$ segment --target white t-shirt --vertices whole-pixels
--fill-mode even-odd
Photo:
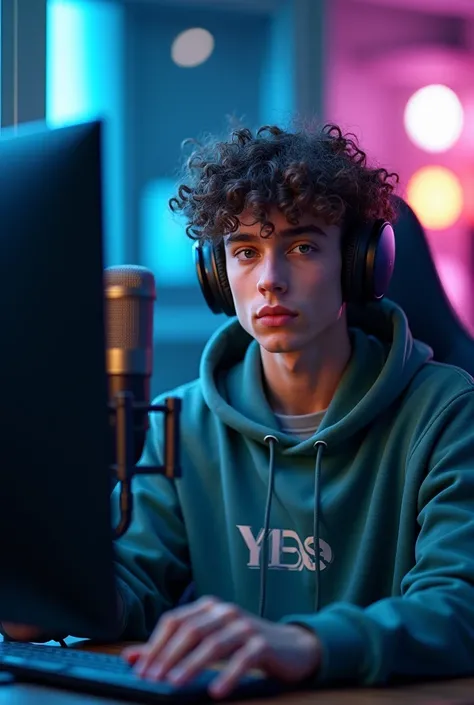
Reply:
[[[289,415],[275,414],[282,431],[291,435],[295,435],[304,440],[311,437],[318,429],[327,410],[323,410],[318,412],[304,415]]]

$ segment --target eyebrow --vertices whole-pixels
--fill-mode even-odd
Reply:
[[[300,225],[283,229],[277,232],[283,237],[294,237],[300,235],[311,233],[319,235],[326,236],[326,232],[318,226],[314,224],[307,224],[305,225]],[[256,240],[258,236],[254,234],[245,232],[237,232],[230,234],[225,242],[226,245],[238,242],[252,242]]]

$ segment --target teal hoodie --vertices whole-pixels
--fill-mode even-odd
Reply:
[[[134,513],[131,528],[116,544],[118,581],[124,604],[122,639],[146,640],[163,612],[177,605],[184,588],[193,580],[196,596],[210,594],[274,621],[303,624],[315,631],[322,645],[322,667],[314,683],[353,681],[366,684],[385,683],[397,676],[450,676],[474,674],[474,386],[471,377],[459,368],[435,363],[430,348],[412,338],[405,315],[395,304],[387,300],[366,309],[363,326],[350,329],[354,353],[318,430],[312,438],[302,441],[281,431],[263,392],[259,346],[233,318],[211,338],[202,356],[199,379],[163,395],[182,398],[180,480],[148,475],[134,477]],[[163,416],[153,414],[142,464],[163,463]],[[116,513],[117,490],[112,499]]]

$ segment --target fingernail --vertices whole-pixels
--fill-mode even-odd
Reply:
[[[162,665],[160,664],[153,668],[153,676],[155,676],[157,678],[161,678],[164,670]]]
[[[168,679],[172,682],[174,683],[178,683],[182,678],[184,674],[184,670],[178,668],[170,671],[168,675]]]
[[[223,697],[226,693],[226,685],[225,681],[216,680],[210,684],[209,689],[212,696],[217,697]]]
[[[149,680],[154,681],[161,681],[167,678],[167,674],[161,666],[152,666],[147,670],[146,676]]]
[[[142,676],[144,674],[146,667],[146,662],[143,660],[139,659],[136,663],[134,667],[134,671],[138,676]]]

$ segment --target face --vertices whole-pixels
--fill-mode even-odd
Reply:
[[[269,214],[269,219],[275,226],[274,232],[268,237],[261,237],[261,223],[245,225],[253,220],[242,213],[239,231],[225,237],[226,267],[237,315],[243,328],[254,337],[266,351],[278,353],[296,353],[312,346],[323,337],[330,335],[335,326],[341,325],[344,310],[342,298],[341,277],[341,240],[340,226],[328,225],[322,220],[309,215],[302,218],[297,226],[290,225],[284,216],[277,210]]]

